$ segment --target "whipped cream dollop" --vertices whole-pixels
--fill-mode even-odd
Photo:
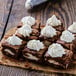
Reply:
[[[72,32],[72,33],[76,33],[76,22],[72,22],[74,23],[68,27],[68,30]]]
[[[27,17],[23,17],[21,20],[21,21],[23,24],[23,25],[27,24],[31,26],[35,24],[35,18],[31,16],[25,16]]]
[[[53,27],[49,26],[45,26],[41,31],[41,36],[52,37],[56,35],[56,31]]]
[[[49,46],[47,53],[52,57],[62,57],[65,53],[66,55],[65,50],[61,45],[57,43],[53,43],[53,44]]]
[[[18,33],[24,36],[24,37],[28,36],[29,37],[32,32],[32,28],[30,26],[26,25],[23,26],[16,31],[16,33]]]
[[[67,30],[63,31],[61,36],[60,39],[61,40],[67,42],[71,42],[75,39],[73,34]]]
[[[41,40],[30,40],[27,44],[27,48],[34,50],[40,51],[39,50],[44,48],[44,44],[41,42],[39,41]]]
[[[6,43],[7,42],[12,45],[21,45],[22,44],[22,40],[16,36],[14,35],[9,37],[6,39]]]
[[[52,16],[52,17],[47,20],[46,25],[54,26],[58,26],[61,25],[61,21],[57,19],[55,15]]]

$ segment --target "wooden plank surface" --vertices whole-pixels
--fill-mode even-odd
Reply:
[[[6,29],[6,31],[10,29],[12,27],[16,26],[18,24],[22,17],[26,16],[27,15],[31,15],[35,17],[36,19],[40,19],[42,24],[45,24],[47,19],[53,14],[56,14],[63,22],[66,26],[66,27],[70,25],[70,23],[71,25],[73,21],[76,21],[76,0],[61,0],[63,1],[55,4],[56,3],[47,3],[42,5],[38,7],[33,10],[30,11],[32,12],[27,12],[27,11],[24,6],[25,0],[14,0],[14,2],[11,14],[9,20],[8,25]],[[68,74],[61,74],[51,73],[49,74],[38,72],[26,70],[15,68],[13,68],[5,66],[0,66],[0,76],[65,76]],[[1,18],[3,19],[4,18],[1,14]],[[3,31],[0,29],[1,32],[0,33]],[[71,76],[73,75],[69,75],[67,76]],[[4,5],[5,6],[7,4],[4,4]],[[4,0],[2,0],[0,2],[2,1]],[[4,3],[6,2],[2,2]],[[3,7],[2,9],[4,9]],[[5,12],[7,12],[6,10]],[[7,1],[5,0],[4,1]]]
[[[7,1],[9,0],[5,0],[5,3],[4,0],[0,0],[0,39],[1,37],[5,23],[4,21],[3,23],[3,20],[4,18],[3,19],[4,15],[6,9]],[[7,10],[7,12],[8,12],[8,11]]]
[[[29,14],[25,8],[25,0],[14,0],[14,2],[11,13],[9,20],[8,25],[6,29],[6,31],[15,26],[18,25],[19,21],[20,23],[21,18],[25,16],[30,15],[30,12]]]
[[[0,0],[0,40],[2,35],[2,34],[4,30],[4,28],[6,24],[9,13],[10,8],[11,4],[11,1],[13,0]]]

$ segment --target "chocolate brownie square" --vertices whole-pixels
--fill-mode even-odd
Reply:
[[[65,30],[65,28],[63,24],[59,18],[57,17],[55,16],[57,15],[53,15],[49,18],[48,19],[46,23],[47,26],[51,26],[57,30],[55,31],[57,31],[61,32]]]
[[[19,38],[21,38],[22,40],[25,40],[27,41],[32,39],[38,39],[38,36],[39,36],[39,24],[37,23],[34,25],[30,27],[29,25],[27,25],[28,27],[26,27],[26,25],[25,25],[19,28],[19,29],[17,30],[16,34]],[[21,30],[25,30],[22,33],[20,32]],[[25,33],[26,35],[22,34]],[[28,30],[30,30],[28,31]],[[29,31],[31,31],[29,32]],[[29,33],[27,34],[27,33]],[[23,27],[24,27],[24,28]],[[25,31],[25,32],[24,32]],[[29,34],[29,35],[28,35]]]
[[[14,42],[14,39],[11,38],[10,37],[12,37],[13,36],[5,37],[5,39],[2,40],[1,42],[1,46],[2,46],[2,52],[4,55],[12,58],[18,59],[19,61],[20,57],[21,57],[21,51],[24,47],[26,45],[26,41],[23,41],[21,40],[21,44],[18,45],[18,43],[17,44],[16,43],[14,45],[12,44]],[[7,40],[9,38],[9,42]],[[18,38],[16,37],[19,40]],[[12,42],[11,41],[12,40]],[[11,39],[11,40],[10,39]],[[17,42],[17,41],[16,41]],[[9,42],[10,42],[10,43]]]
[[[62,32],[62,35],[61,35],[59,40],[57,40],[57,44],[58,43],[62,45],[66,48],[73,51],[74,42],[73,44],[73,42],[75,39],[74,35],[67,30],[66,30]]]
[[[60,55],[60,51],[63,51],[56,46],[57,47],[53,46],[54,49],[51,50],[50,53],[52,53],[51,55],[48,53],[48,51],[45,53],[45,55],[44,55],[44,60],[45,60],[46,65],[52,66],[56,68],[64,68],[64,69],[67,69],[71,62],[72,61],[73,52],[71,50],[68,50],[68,49],[64,49],[64,51],[65,53],[63,53],[63,55],[59,56]],[[58,53],[58,50],[56,50],[58,48],[60,50]],[[54,50],[54,49],[56,49]],[[58,44],[59,45],[59,44]],[[52,48],[52,47],[51,48]],[[55,47],[55,48],[54,47]],[[56,50],[56,51],[55,50]],[[51,52],[52,51],[52,52]],[[54,52],[55,51],[55,52]],[[59,55],[58,54],[59,54]]]
[[[58,39],[59,39],[59,38],[61,34],[61,32],[57,31],[56,30],[56,35],[55,35],[52,37],[47,37],[42,35],[39,36],[39,39],[44,42],[45,45],[48,46],[50,46],[48,45],[54,42]],[[41,31],[42,30],[46,27],[45,25],[41,25],[40,28],[40,33]],[[50,28],[52,26],[46,26]],[[46,34],[47,36],[48,32],[47,35],[45,31],[44,35]],[[53,27],[53,29],[54,29],[54,28]],[[47,31],[48,31],[48,30],[47,29]],[[51,32],[50,31],[50,33],[51,33]]]
[[[41,63],[43,58],[43,55],[46,52],[47,47],[43,46],[44,44],[40,43],[38,40],[31,40],[27,43],[27,46],[24,47],[24,50],[22,51],[23,53],[22,53],[25,58],[26,59],[32,61],[38,62]],[[36,41],[37,41],[37,42]],[[41,47],[42,47],[42,48]],[[38,49],[39,48],[39,49]],[[41,48],[41,49],[40,49]]]

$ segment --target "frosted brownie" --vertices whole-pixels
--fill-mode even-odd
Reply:
[[[39,41],[41,40],[31,40],[27,43],[27,47],[26,45],[23,51],[23,55],[26,59],[37,62],[41,63],[42,61],[43,55],[45,52],[47,48],[45,46],[42,42]]]
[[[74,49],[73,50],[74,43],[72,42],[76,39],[75,38],[73,34],[67,30],[66,30],[62,32],[62,35],[61,35],[59,40],[57,40],[57,43],[59,43],[65,47],[66,48],[73,51]]]
[[[41,31],[40,34],[39,39],[44,42],[45,45],[48,46],[50,46],[48,45],[54,42],[59,38],[61,33],[60,32],[55,30],[53,27],[49,26],[43,26],[45,27],[41,26],[40,27]]]
[[[5,39],[1,41],[2,49],[2,53],[7,56],[10,57],[17,59],[21,58],[20,57],[21,51],[24,47],[24,45],[27,43],[16,36],[14,35],[11,36],[10,36]]]
[[[28,16],[23,18],[22,18],[21,22],[22,20],[23,24],[22,26],[18,26],[18,28],[16,32],[16,35],[20,38],[24,40],[38,39],[39,35],[39,28],[40,22],[37,22],[34,18],[30,16],[31,17]],[[32,23],[32,21],[33,21],[33,22]]]
[[[52,43],[54,44],[50,45],[47,51],[44,56],[45,61],[46,65],[48,65],[58,68],[62,67],[61,68],[67,69],[69,65],[70,64],[72,59],[73,53],[72,51],[64,48],[59,44],[57,43]]]
[[[65,28],[62,22],[54,15],[48,19],[46,23],[47,26],[51,26],[56,29],[56,30],[61,32],[64,31]]]

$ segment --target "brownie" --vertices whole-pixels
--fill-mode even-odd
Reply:
[[[22,41],[22,45],[12,45],[7,42],[6,43],[7,36],[5,40],[4,38],[1,42],[2,49],[2,53],[6,56],[17,59],[19,60],[21,56],[21,52],[25,45],[26,45],[26,41]]]
[[[56,41],[57,41],[57,38],[58,40],[61,34],[61,32],[57,31],[57,35],[55,35],[55,36],[51,38],[51,37],[39,36],[39,39],[47,46],[48,46],[52,43]],[[41,25],[40,28],[40,32],[45,26],[45,25]]]
[[[25,37],[22,35],[18,33],[16,33],[16,37],[17,36],[23,40],[27,40],[26,41],[34,39],[38,39],[39,35],[39,28],[40,24],[37,23],[30,28],[32,28],[32,32],[29,37]],[[23,26],[18,26],[16,27],[21,28]]]
[[[43,59],[43,56],[46,51],[47,48],[41,49],[40,51],[32,50],[28,48],[25,46],[24,50],[22,52],[24,53],[22,53],[25,58],[25,59],[36,62],[41,63]]]
[[[46,52],[44,56],[45,64],[56,68],[62,68],[67,69],[70,64],[72,60],[72,58],[73,52],[70,50],[65,49],[66,54],[65,54],[61,57],[52,57]]]

